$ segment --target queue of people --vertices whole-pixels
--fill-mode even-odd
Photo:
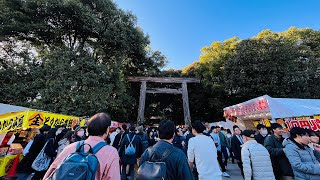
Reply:
[[[30,141],[25,149],[25,156],[17,167],[18,179],[23,180],[30,178],[35,179],[91,179],[117,179],[126,180],[159,179],[186,180],[198,179],[202,180],[219,179],[230,176],[227,172],[228,163],[238,163],[239,171],[245,180],[275,180],[306,179],[311,180],[320,179],[320,153],[319,136],[316,132],[297,127],[292,128],[290,132],[290,138],[284,139],[282,126],[276,123],[271,124],[271,135],[264,125],[258,124],[257,131],[251,130],[241,131],[238,126],[233,126],[233,134],[230,130],[215,126],[211,127],[207,124],[199,121],[193,122],[191,127],[176,127],[173,121],[167,120],[160,121],[158,128],[122,124],[122,127],[111,127],[111,117],[105,113],[98,113],[89,120],[87,127],[74,126],[73,130],[60,126],[54,128],[44,125],[38,134]],[[134,168],[138,165],[138,171]],[[73,173],[77,171],[82,173]]]

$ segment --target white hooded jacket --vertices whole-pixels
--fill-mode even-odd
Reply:
[[[275,179],[271,162],[270,155],[266,148],[260,144],[255,140],[250,140],[248,141],[242,145],[241,154],[243,164],[243,168],[245,179],[246,180],[275,180]]]

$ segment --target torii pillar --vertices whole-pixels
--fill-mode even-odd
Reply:
[[[144,113],[145,109],[145,105],[146,93],[154,93],[175,94],[182,94],[183,104],[184,117],[185,125],[191,126],[191,119],[189,107],[188,92],[187,87],[187,83],[200,83],[200,80],[196,78],[171,78],[165,77],[167,78],[151,77],[128,77],[129,82],[141,82],[140,95],[139,102],[138,119],[137,117],[138,124],[141,123],[145,122]],[[182,88],[180,89],[157,88],[153,88],[147,89],[147,82],[160,83],[178,83],[182,84]]]

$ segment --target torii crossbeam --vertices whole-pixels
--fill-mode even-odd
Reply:
[[[153,93],[172,94],[182,94],[183,104],[185,125],[187,125],[191,126],[191,119],[189,107],[188,93],[187,88],[187,83],[200,83],[200,80],[196,78],[183,78],[163,77],[128,77],[128,81],[131,82],[141,82],[140,94],[139,103],[138,117],[137,119],[138,123],[143,123],[145,120],[144,115],[145,105],[146,93]],[[151,88],[147,89],[147,82],[158,83],[178,83],[182,84],[182,88],[177,89],[159,88]]]

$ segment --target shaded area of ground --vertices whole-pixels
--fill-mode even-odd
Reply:
[[[237,164],[233,164],[229,162],[228,163],[227,172],[230,176],[229,178],[223,177],[223,180],[243,180],[242,176],[241,175],[239,167],[238,168]]]

